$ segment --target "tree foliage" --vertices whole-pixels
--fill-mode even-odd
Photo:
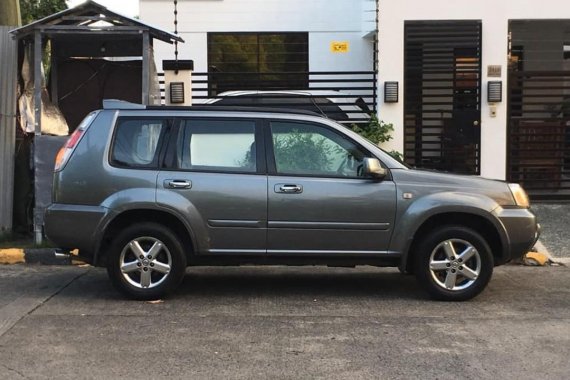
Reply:
[[[67,9],[67,5],[65,0],[19,0],[20,4],[20,11],[22,20],[22,24],[25,25],[53,14],[61,11]]]

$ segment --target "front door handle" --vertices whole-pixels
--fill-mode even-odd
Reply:
[[[302,193],[303,189],[301,185],[289,184],[279,184],[275,185],[274,189],[276,193],[282,193],[295,194]]]
[[[178,189],[190,189],[192,185],[191,181],[184,180],[168,179],[164,181],[164,186],[165,188]]]

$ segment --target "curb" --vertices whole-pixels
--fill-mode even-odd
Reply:
[[[553,256],[540,240],[538,240],[532,250],[523,256],[523,265],[532,266],[544,266],[555,265],[570,266],[570,257],[557,257]]]
[[[540,266],[547,266],[553,264],[552,256],[540,240],[537,240],[533,247],[526,253],[520,258],[512,261],[513,264],[518,265],[529,266],[533,267]]]
[[[542,253],[550,260],[554,259],[553,258],[553,257],[548,250],[540,240],[537,240],[534,247],[537,251]]]
[[[27,249],[15,248],[10,248],[6,249],[0,249],[0,265],[3,264],[7,265],[12,264],[29,264],[52,265],[77,265],[86,264],[81,261],[75,259],[73,253],[63,253],[55,248],[31,248]]]

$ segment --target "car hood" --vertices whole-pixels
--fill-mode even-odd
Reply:
[[[479,194],[484,195],[494,200],[501,206],[511,206],[515,205],[514,199],[506,181],[494,180],[472,175],[461,175],[435,171],[431,170],[411,169],[403,170],[402,169],[391,170],[393,179],[400,191],[413,193],[417,196],[421,196],[439,192],[449,192]]]

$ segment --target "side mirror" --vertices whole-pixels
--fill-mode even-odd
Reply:
[[[381,166],[379,159],[365,157],[363,161],[363,172],[364,176],[372,177],[378,179],[383,179],[387,174],[387,170]]]

